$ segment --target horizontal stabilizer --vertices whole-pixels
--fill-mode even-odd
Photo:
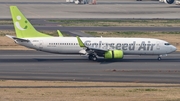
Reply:
[[[26,39],[18,38],[14,36],[6,35],[8,37],[15,40],[23,42],[28,42],[30,41]]]

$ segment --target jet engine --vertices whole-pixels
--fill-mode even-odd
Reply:
[[[172,4],[176,1],[174,0],[165,0],[163,1],[167,4]]]
[[[124,55],[122,50],[111,50],[113,51],[109,51],[105,52],[104,57],[106,59],[122,59]]]

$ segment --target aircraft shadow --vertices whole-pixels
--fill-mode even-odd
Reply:
[[[160,60],[154,59],[123,59],[121,60],[101,60],[97,61],[102,63],[100,64],[114,63],[119,62],[123,63],[124,62],[131,62],[131,63],[135,62],[133,63],[138,62],[146,62],[147,64],[147,62],[151,63],[155,62],[159,63],[157,62],[180,62],[180,59],[163,59],[159,61]]]
[[[14,63],[12,62],[21,63],[39,63],[46,62],[57,63],[55,62],[62,63],[74,63],[72,62],[77,63],[86,63],[84,62],[89,63],[89,62],[92,63],[99,63],[104,64],[108,63],[123,62],[180,62],[180,61],[179,57],[178,59],[163,59],[159,61],[156,59],[126,59],[112,60],[98,59],[98,61],[93,61],[86,59],[56,59],[58,58],[54,59],[45,59],[37,58],[33,58],[31,59],[0,59],[0,63],[12,63],[10,62]]]
[[[167,8],[180,8],[180,6],[178,5],[176,6],[170,6]]]

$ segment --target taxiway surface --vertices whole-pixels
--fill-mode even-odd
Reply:
[[[167,5],[163,3],[159,3],[158,1],[140,1],[142,2],[134,1],[117,1],[119,0],[103,2],[103,0],[99,1],[97,5],[77,5],[69,3],[65,3],[65,1],[63,0],[59,1],[57,0],[49,1],[45,0],[40,0],[36,2],[32,0],[30,1],[18,0],[14,1],[10,0],[3,1],[5,0],[0,0],[0,11],[1,15],[0,18],[11,18],[9,8],[9,6],[15,5],[16,6],[20,9],[27,18],[78,18],[117,18],[142,19],[146,18],[147,19],[158,18],[175,19],[179,19],[180,15],[180,9],[179,11],[180,6],[174,5]]]
[[[163,57],[161,61],[156,60],[157,56],[125,56],[123,60],[112,61],[108,61],[100,60],[97,62],[89,61],[86,56],[72,55],[63,55],[53,54],[35,51],[0,51],[0,79],[6,79],[15,80],[13,79],[22,80],[56,80],[79,81],[92,81],[125,82],[146,82],[169,83],[180,83],[179,78],[180,80],[180,53],[178,52],[171,54],[170,53],[167,57]]]

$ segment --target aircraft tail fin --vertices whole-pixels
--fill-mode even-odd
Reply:
[[[17,38],[23,38],[38,37],[52,37],[52,36],[39,32],[35,29],[32,25],[25,17],[16,6],[10,6],[10,10],[12,17],[13,21],[16,34]]]

